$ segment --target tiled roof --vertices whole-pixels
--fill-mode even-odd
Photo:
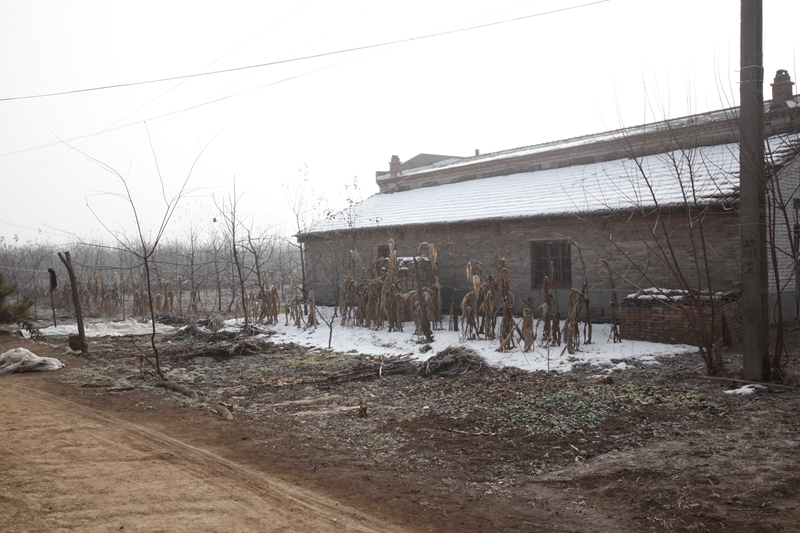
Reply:
[[[536,217],[615,210],[626,210],[637,207],[679,205],[684,204],[684,195],[691,193],[692,181],[699,203],[730,203],[738,197],[739,147],[738,142],[682,152],[678,151],[652,155],[637,159],[620,159],[606,162],[500,176],[388,194],[377,194],[311,226],[300,234],[311,234],[350,229],[389,227],[417,224],[439,224],[480,220]],[[774,164],[781,166],[796,153],[800,133],[789,136],[775,136],[766,141]]]
[[[403,170],[397,173],[396,177],[406,178],[434,170],[451,169],[497,160],[531,155],[588,145],[602,142],[636,138],[644,135],[668,130],[675,131],[691,126],[726,122],[739,117],[739,107],[734,107],[642,125],[534,145],[510,149],[502,151],[466,157],[454,157],[426,165]],[[793,100],[785,102],[791,107],[800,106],[800,95],[796,95]],[[377,176],[378,183],[396,178],[387,173]],[[764,105],[767,112],[771,102],[767,101]]]

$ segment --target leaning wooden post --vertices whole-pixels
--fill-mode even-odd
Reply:
[[[49,290],[51,302],[51,306],[53,315],[54,327],[57,327],[57,320],[54,302],[54,292],[56,289],[58,284],[55,270],[52,267],[48,269],[50,284],[50,290]]]
[[[77,281],[70,257],[70,252],[64,252],[63,256],[59,251],[58,256],[66,268],[69,276],[73,301],[75,309],[81,351],[88,352],[88,345],[86,341],[85,333],[81,308],[77,284]]]

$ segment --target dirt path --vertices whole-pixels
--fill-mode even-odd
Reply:
[[[39,390],[35,376],[3,376],[0,386],[0,404],[4,405],[0,419],[0,532],[104,531],[119,530],[138,532],[267,531],[317,532],[338,531],[401,531],[396,528],[317,494],[304,490],[168,436],[151,428],[110,417],[101,412]]]

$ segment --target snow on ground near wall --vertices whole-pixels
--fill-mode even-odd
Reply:
[[[624,370],[631,367],[625,360],[633,360],[646,365],[657,365],[656,356],[669,356],[695,353],[698,349],[689,345],[673,345],[640,341],[624,340],[620,343],[609,343],[610,324],[593,324],[593,344],[580,346],[579,352],[573,354],[563,353],[563,346],[548,349],[537,346],[530,352],[524,353],[518,348],[511,352],[497,353],[499,342],[482,340],[462,341],[459,332],[446,331],[435,331],[431,350],[425,353],[419,352],[422,346],[415,335],[413,323],[405,323],[403,332],[374,331],[363,327],[340,326],[338,317],[333,330],[332,349],[341,352],[355,352],[367,355],[392,355],[411,354],[421,362],[450,346],[467,346],[475,350],[491,364],[497,366],[512,366],[531,371],[542,370],[570,371],[573,366],[588,363],[602,367],[605,373]],[[293,343],[310,348],[327,349],[329,329],[322,321],[320,327],[304,329],[282,323],[268,327],[274,333],[268,338],[276,343]],[[151,331],[150,324],[129,320],[118,322],[93,323],[86,326],[86,337],[134,335],[148,335]],[[43,335],[68,335],[77,334],[77,325],[62,325],[41,329]],[[156,324],[157,333],[170,333],[176,331],[174,327]],[[234,319],[227,322],[227,329],[235,330],[242,321]],[[331,308],[319,308],[320,313],[331,313]]]
[[[85,325],[85,333],[87,337],[119,336],[132,335],[144,335],[152,333],[152,327],[150,323],[139,322],[132,320],[125,321],[92,323]],[[57,335],[74,335],[78,334],[78,330],[77,325],[73,324],[68,325],[52,326],[40,330],[42,334],[46,336]],[[177,331],[177,328],[156,323],[156,333],[171,333]],[[24,337],[30,337],[29,333],[23,330]]]
[[[487,341],[483,340],[463,341],[459,338],[460,332],[444,331],[434,331],[433,349],[425,353],[419,352],[422,346],[414,334],[414,323],[405,323],[403,332],[374,331],[363,327],[340,326],[338,317],[335,323],[331,345],[332,349],[339,352],[355,352],[368,355],[390,355],[411,354],[421,362],[450,346],[470,346],[494,366],[512,366],[531,371],[544,370],[570,371],[574,366],[586,363],[604,367],[606,374],[631,367],[622,361],[632,359],[648,365],[657,365],[656,356],[671,356],[698,352],[694,346],[664,344],[640,341],[624,340],[620,343],[609,343],[610,324],[593,324],[593,344],[580,346],[580,351],[574,354],[562,353],[563,346],[546,349],[537,346],[532,352],[524,353],[518,348],[510,352],[498,353],[499,340]],[[329,328],[321,320],[317,328],[301,329],[292,325],[286,326],[282,323],[268,327],[275,333],[268,338],[276,343],[292,343],[311,348],[325,349],[328,345]],[[240,323],[240,321],[228,321],[229,327]],[[320,309],[320,313],[330,313],[330,309]]]

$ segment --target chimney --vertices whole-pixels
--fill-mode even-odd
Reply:
[[[402,170],[401,163],[397,155],[392,155],[390,163],[390,174],[392,177],[396,177],[398,173]]]
[[[775,76],[774,81],[771,85],[772,89],[772,101],[770,105],[770,110],[785,107],[787,107],[786,102],[793,99],[793,91],[792,86],[795,84],[791,80],[789,73],[785,70],[778,70]]]
[[[479,149],[475,149],[475,156],[479,156],[480,154]]]

